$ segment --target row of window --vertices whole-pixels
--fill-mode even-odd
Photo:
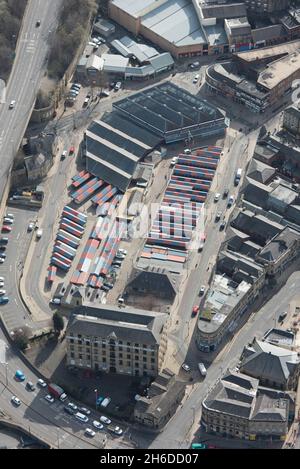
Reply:
[[[122,340],[116,341],[111,339],[109,340],[103,339],[99,339],[99,337],[94,337],[93,340],[96,341],[92,344],[97,347],[99,340],[100,342],[101,340],[102,344],[116,345],[125,345],[125,342],[121,341]],[[151,346],[144,344],[134,343],[128,342],[126,343],[127,347],[135,346],[133,347],[138,348],[149,349],[154,350],[156,346]],[[86,337],[84,337],[80,334],[78,334],[77,337],[78,339],[82,339],[84,340],[86,345],[90,345],[90,341],[91,340]],[[69,337],[75,337],[73,333],[69,332]],[[74,339],[70,339],[70,343],[72,340],[74,343]]]

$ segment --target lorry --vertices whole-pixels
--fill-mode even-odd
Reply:
[[[240,168],[238,168],[236,172],[235,178],[234,181],[235,186],[237,186],[239,184],[241,177],[242,173],[242,169]]]
[[[67,399],[67,395],[61,387],[53,383],[49,383],[48,386],[48,390],[51,395],[57,398],[63,402],[64,401]]]

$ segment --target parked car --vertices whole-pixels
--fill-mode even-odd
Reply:
[[[118,436],[121,436],[123,433],[123,431],[119,426],[111,425],[107,427],[110,432]]]
[[[35,227],[35,223],[34,222],[30,222],[28,225],[27,230],[29,232],[33,231],[34,227]]]
[[[200,75],[199,74],[195,75],[195,76],[193,80],[194,85],[196,83],[197,83],[198,80]]]
[[[111,424],[111,420],[105,416],[100,416],[99,420],[106,425],[107,425]]]
[[[115,257],[115,259],[120,260],[120,261],[124,260],[126,256],[124,254],[118,253],[117,253]]]
[[[190,366],[185,363],[184,362],[181,366],[182,369],[187,372],[190,372],[191,370]]]
[[[30,391],[35,391],[36,387],[34,385],[31,381],[28,381],[26,384],[26,389],[28,389]]]
[[[0,264],[3,264],[5,261],[5,259],[1,257],[0,258]]]
[[[9,105],[9,109],[13,109],[15,107],[16,101],[14,100],[12,100]]]
[[[198,363],[198,367],[200,374],[204,377],[206,376],[207,372],[205,365],[201,362],[202,363]]]
[[[108,292],[110,289],[110,288],[103,284],[104,285],[101,285],[100,289],[101,287],[101,291],[102,289],[104,292]]]
[[[88,418],[86,415],[80,412],[76,412],[78,413],[75,413],[75,418],[81,422],[82,423],[87,423],[89,419]]]
[[[221,219],[222,213],[223,212],[217,212],[215,218],[215,222],[217,222]]]
[[[220,193],[216,193],[214,198],[214,202],[218,202],[220,198],[221,194]]]
[[[120,249],[122,248],[118,249],[118,253],[120,253],[126,256],[127,255],[127,251],[124,249]]]
[[[200,307],[199,309],[199,305],[195,305],[192,310],[192,317],[194,317],[198,314]]]
[[[24,374],[21,370],[17,370],[15,373],[15,378],[17,381],[21,381],[21,382],[25,380],[26,378]]]
[[[74,412],[70,407],[66,406],[64,406],[64,411],[69,414],[72,415],[74,414]]]
[[[96,433],[92,429],[88,428],[85,429],[85,434],[90,437],[94,437]]]
[[[10,213],[6,213],[5,216],[6,218],[10,218],[14,220],[15,217],[14,214]]]
[[[43,398],[49,403],[53,403],[55,401],[54,397],[53,397],[49,394],[48,394]]]
[[[71,155],[75,153],[75,147],[73,146],[71,146],[69,150],[69,155]]]
[[[225,189],[223,193],[223,199],[227,198],[229,193],[229,189]]]
[[[112,262],[112,266],[121,267],[122,266],[122,262],[119,260],[115,260]]]
[[[21,403],[20,399],[15,396],[12,396],[11,401],[15,406],[19,407],[21,404]]]
[[[37,384],[39,387],[44,388],[48,385],[47,384],[43,379],[38,379]]]
[[[91,413],[92,412],[88,409],[84,407],[80,407],[79,406],[78,411],[86,415],[90,415]]]
[[[14,223],[14,219],[6,217],[4,217],[3,222],[4,224],[8,225],[12,225]]]
[[[121,90],[122,84],[123,83],[119,81],[115,84],[114,89],[116,91],[118,91],[120,88]]]
[[[222,222],[219,227],[219,230],[222,231],[225,229],[226,223],[227,222],[223,221]]]
[[[234,201],[234,197],[235,196],[231,195],[228,200],[227,207],[229,208],[233,205]]]
[[[36,27],[39,27],[41,25],[41,21],[39,20],[37,21],[36,22]]]
[[[50,304],[60,305],[61,303],[61,299],[59,298],[54,298],[50,300]]]
[[[77,411],[78,409],[77,405],[73,404],[75,403],[70,402],[67,404],[67,408],[68,406],[73,412],[73,413]]]
[[[6,245],[1,246],[0,244],[0,251],[6,251]]]
[[[66,158],[67,154],[67,150],[64,150],[61,155],[61,160],[64,160]]]
[[[0,258],[5,259],[6,259],[7,254],[5,253],[7,252],[0,252]]]
[[[2,296],[6,294],[6,290],[1,289],[0,292],[0,296]]]
[[[104,282],[104,286],[108,288],[109,289],[111,289],[115,286],[113,284],[108,282]]]
[[[5,224],[2,226],[2,230],[0,230],[4,233],[5,232],[10,232],[12,231],[12,227],[9,225]]]
[[[170,166],[172,167],[175,166],[175,165],[178,161],[178,156],[174,156],[171,160]]]
[[[104,428],[103,423],[102,425],[99,421],[95,420],[93,422],[93,426],[98,430],[102,430]]]
[[[9,302],[9,298],[5,296],[1,296],[3,297],[0,297],[0,305],[5,304],[7,304]]]
[[[201,286],[199,293],[200,296],[203,296],[205,292],[205,286]]]

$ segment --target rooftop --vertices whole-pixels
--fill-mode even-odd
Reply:
[[[270,90],[276,86],[282,81],[287,78],[294,73],[300,68],[300,49],[267,65],[265,70],[259,74],[258,78],[257,83],[263,86],[267,89]]]
[[[158,344],[160,341],[160,337],[164,325],[168,318],[168,315],[163,313],[141,310],[125,307],[121,307],[110,305],[96,307],[91,303],[74,309],[67,328],[67,336],[71,333],[75,334],[79,333],[85,336],[108,337],[113,333],[119,340],[125,340],[133,342],[152,344]]]
[[[242,52],[235,53],[234,55],[239,58],[245,61],[250,62],[259,60],[269,58],[283,54],[284,55],[290,54],[296,51],[300,48],[300,40],[296,40],[294,41],[286,42],[283,44],[276,45],[269,47],[260,48]]]

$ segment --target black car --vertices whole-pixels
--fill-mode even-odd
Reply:
[[[36,23],[36,27],[39,27],[41,23],[41,22],[39,19]]]
[[[222,231],[225,229],[226,223],[224,220],[220,225],[219,230]]]
[[[0,246],[0,251],[5,251],[6,250],[6,246],[4,245],[5,246],[1,245]]]
[[[227,198],[229,193],[229,189],[225,189],[223,193],[223,199]]]
[[[71,408],[67,406],[64,406],[64,411],[69,414],[72,415],[76,412]]]
[[[113,284],[109,282],[105,282],[104,285],[106,287],[109,289],[112,289],[114,285]]]
[[[218,222],[221,218],[221,212],[217,212],[217,213],[215,217],[215,222]]]

